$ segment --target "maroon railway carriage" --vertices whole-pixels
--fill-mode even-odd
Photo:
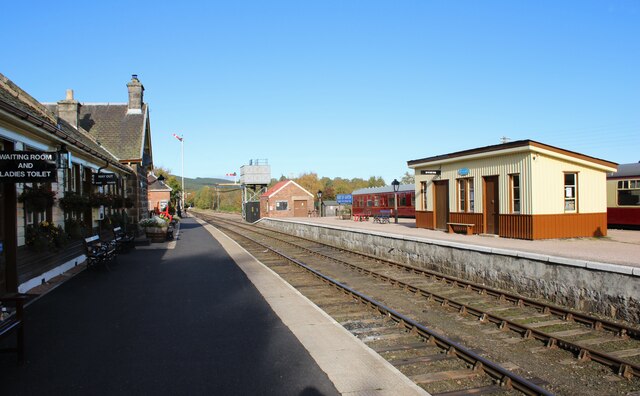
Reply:
[[[615,227],[640,229],[640,163],[633,163],[631,164],[622,164],[618,166],[618,171],[607,176],[607,222],[609,228],[617,228]]]
[[[391,216],[395,216],[394,209],[394,192],[392,186],[365,188],[353,191],[352,196],[352,212],[355,216],[364,214],[373,215],[379,214],[381,210],[390,210]],[[398,193],[398,217],[415,218],[415,187],[413,183],[409,185],[400,185]]]

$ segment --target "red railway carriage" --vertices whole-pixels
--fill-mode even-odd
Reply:
[[[607,176],[607,206],[608,226],[611,228],[619,227],[640,229],[640,163],[633,163],[631,164],[622,164],[618,166],[618,171]]]
[[[376,187],[360,189],[353,191],[352,196],[352,211],[354,215],[366,214],[373,215],[379,214],[380,210],[390,210],[391,215],[394,216],[394,195],[393,186],[386,186],[382,187]],[[409,185],[400,185],[398,193],[398,217],[415,218],[415,187],[413,183]]]

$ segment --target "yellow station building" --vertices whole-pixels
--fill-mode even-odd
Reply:
[[[525,239],[540,239],[603,236],[607,235],[607,204],[606,181],[607,173],[615,172],[618,164],[530,140],[522,140],[409,161],[408,166],[415,170],[416,202],[416,226],[420,228],[439,229],[477,234],[494,234],[503,237]]]

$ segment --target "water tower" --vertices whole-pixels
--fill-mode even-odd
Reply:
[[[246,221],[253,222],[257,221],[260,217],[259,211],[260,205],[260,197],[266,190],[268,185],[271,181],[271,173],[270,166],[267,159],[250,160],[248,165],[241,166],[240,171],[240,182],[242,190],[242,216]]]

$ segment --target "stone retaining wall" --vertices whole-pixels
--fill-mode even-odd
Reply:
[[[640,275],[631,267],[582,261],[563,258],[442,241],[369,231],[364,231],[300,222],[272,219],[263,219],[260,225],[339,247],[350,249],[385,259],[435,271],[534,298],[543,298],[561,305],[635,323],[640,322]]]

